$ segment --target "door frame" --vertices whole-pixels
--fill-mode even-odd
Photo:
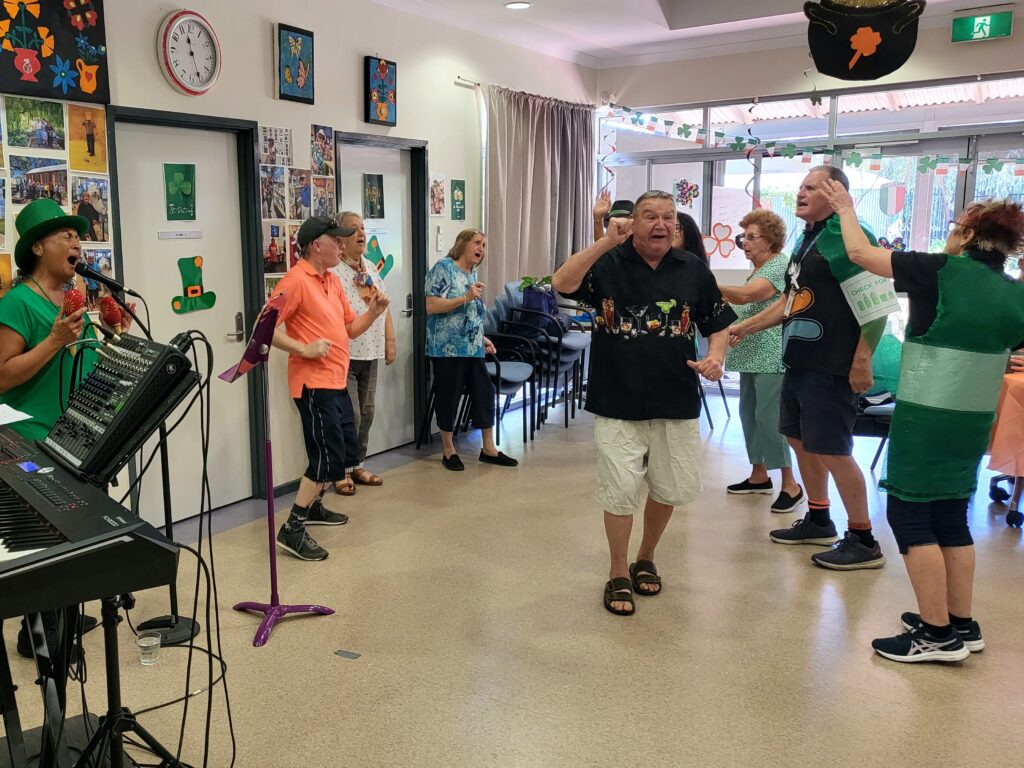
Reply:
[[[334,142],[336,170],[335,177],[335,200],[341,201],[341,176],[340,172],[341,152],[344,145],[360,145],[383,149],[406,150],[410,151],[410,197],[412,257],[412,307],[414,352],[413,357],[414,421],[412,427],[414,436],[425,414],[428,395],[426,357],[420,352],[426,348],[426,311],[424,286],[427,270],[429,234],[428,229],[428,142],[424,140],[391,137],[382,135],[335,131]],[[406,306],[393,307],[393,311],[404,311]]]
[[[120,123],[182,129],[215,131],[233,134],[236,139],[239,196],[240,240],[242,253],[243,307],[246,329],[255,320],[263,304],[263,262],[261,256],[262,227],[259,194],[258,122],[247,120],[109,105],[106,110],[110,188],[115,231],[112,243],[116,273],[120,279],[124,276],[122,236],[117,168],[116,127]],[[267,375],[265,365],[260,365],[246,377],[249,401],[250,457],[253,497],[266,498],[265,452],[258,448],[264,444],[266,432],[263,377]],[[236,361],[214,361],[214,377],[220,366],[226,367]]]

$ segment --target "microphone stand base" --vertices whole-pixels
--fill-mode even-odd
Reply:
[[[199,634],[200,628],[198,623],[188,617],[162,616],[144,622],[138,625],[137,631],[154,630],[161,632],[161,645],[167,646],[172,645],[180,645],[188,642]]]

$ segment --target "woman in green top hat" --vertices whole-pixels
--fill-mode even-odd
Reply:
[[[43,439],[61,414],[70,392],[72,367],[70,355],[60,364],[66,346],[86,334],[93,335],[83,308],[65,317],[63,310],[65,293],[75,279],[75,266],[82,255],[80,237],[89,229],[86,218],[68,214],[52,199],[40,198],[27,205],[16,218],[19,238],[13,254],[18,271],[14,286],[0,301],[0,401],[29,415],[30,419],[13,424],[12,428],[25,439]],[[90,371],[96,355],[90,350],[82,352],[80,364],[84,375]]]
[[[895,278],[895,288],[909,296],[909,323],[903,350],[896,406],[890,428],[890,446],[885,475],[880,485],[887,491],[887,517],[905,561],[920,611],[902,613],[903,635],[876,639],[871,646],[883,657],[902,662],[962,660],[985,646],[978,623],[971,617],[975,555],[968,523],[969,500],[975,492],[980,462],[987,449],[1003,375],[1011,350],[1024,346],[1024,286],[1003,272],[1007,257],[1024,247],[1024,207],[1005,199],[972,203],[952,224],[943,254],[896,253],[871,245],[859,227],[849,192],[829,181],[825,193],[841,220],[843,238],[851,261],[876,274]]]

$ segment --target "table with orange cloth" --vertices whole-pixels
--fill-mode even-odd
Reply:
[[[995,424],[992,435],[989,468],[1001,474],[1013,477],[1024,477],[1024,373],[1013,373],[1004,375]]]

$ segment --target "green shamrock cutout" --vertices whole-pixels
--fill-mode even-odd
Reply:
[[[732,144],[730,144],[730,149],[735,152],[739,152],[743,151],[746,147],[746,141],[740,137],[736,137]]]
[[[1004,164],[1002,160],[995,158],[991,158],[986,160],[982,170],[986,175],[990,175],[995,172],[1003,171]]]
[[[168,183],[168,193],[172,196],[180,199],[184,197],[191,196],[193,187],[191,182],[185,180],[184,174],[180,172],[176,172]]]
[[[689,138],[692,134],[692,125],[686,124],[676,130],[678,135],[684,138]]]
[[[791,159],[795,157],[797,153],[797,149],[795,144],[789,143],[782,148],[779,152],[780,155],[786,158]]]
[[[930,170],[936,170],[939,161],[938,157],[933,157],[925,156],[920,159],[918,165],[918,172],[922,174],[926,173]]]
[[[853,167],[861,167],[863,161],[863,157],[858,151],[853,151],[847,156],[846,163]]]

